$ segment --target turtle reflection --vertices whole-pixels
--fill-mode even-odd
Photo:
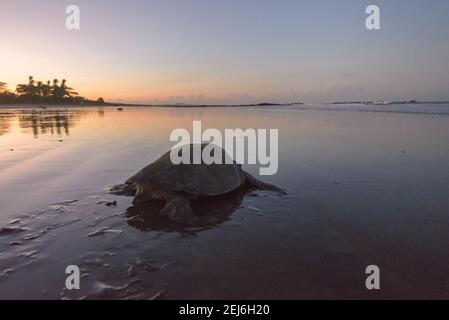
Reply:
[[[184,232],[197,232],[213,228],[229,220],[234,212],[241,207],[244,198],[249,190],[240,189],[224,195],[214,197],[200,198],[192,202],[193,213],[196,219],[187,225],[173,221],[170,217],[161,213],[162,209],[165,205],[165,201],[152,201],[134,205],[127,209],[126,216],[129,225],[142,231],[160,231],[173,232],[177,231]]]

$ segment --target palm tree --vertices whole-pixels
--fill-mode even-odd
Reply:
[[[6,83],[2,82],[0,82],[0,101],[1,103],[5,103],[14,102],[14,101],[16,98],[15,94],[7,90]],[[0,129],[0,135],[1,133],[1,127]]]
[[[29,79],[28,84],[18,84],[16,90],[19,95],[24,96],[30,97],[37,96],[38,94],[37,88],[35,85],[35,81],[33,77],[34,76],[29,76]]]
[[[63,93],[62,95],[60,91],[59,80],[54,78],[51,92],[54,99],[59,100],[61,100],[63,97]]]
[[[66,83],[67,83],[65,79],[63,79],[61,83],[60,90],[61,88],[61,93],[63,96],[63,98],[70,98],[79,94],[73,90],[73,88],[67,86]]]
[[[51,92],[51,83],[48,79],[47,83],[42,85],[42,95],[44,98],[48,98],[50,96]]]
[[[20,96],[27,95],[27,85],[25,84],[18,84],[16,88],[16,91]]]
[[[29,81],[27,86],[28,92],[30,96],[35,96],[39,95],[38,89],[36,85],[35,86],[36,81],[35,81],[33,76],[29,76]]]
[[[18,96],[22,101],[39,102],[45,101],[52,102],[62,102],[66,100],[79,103],[87,99],[79,96],[77,92],[72,88],[67,85],[67,82],[64,78],[61,82],[57,79],[52,80],[54,82],[48,81],[45,83],[41,81],[36,81],[33,76],[29,76],[27,84],[21,84],[17,85],[16,90]],[[0,82],[0,94],[3,90],[6,94],[6,83]],[[12,93],[13,96],[16,96]]]
[[[37,95],[41,97],[42,95],[43,97],[43,85],[42,81],[38,81],[36,87],[36,91]]]

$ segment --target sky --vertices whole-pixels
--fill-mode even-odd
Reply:
[[[191,103],[228,104],[270,102],[317,102],[371,100],[449,100],[449,1],[445,0],[290,0],[69,0],[0,0],[0,81],[8,83],[10,89],[26,81],[29,75],[44,81],[62,77],[83,96],[94,99],[101,96],[110,101],[134,103]],[[365,26],[365,8],[372,3],[380,7],[381,30],[368,30]],[[80,7],[81,29],[75,31],[65,28],[66,8],[69,4]]]

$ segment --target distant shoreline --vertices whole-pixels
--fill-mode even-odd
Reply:
[[[415,104],[449,104],[449,101],[424,101],[411,100],[407,101],[390,101],[392,102],[386,101],[361,101],[339,102],[332,102],[326,104],[341,105],[375,105],[379,106],[384,105],[394,105]]]
[[[28,103],[21,102],[7,103],[0,103],[0,109],[4,109],[8,108],[12,106],[16,106],[22,108],[33,108],[44,109],[54,107],[160,107],[183,108],[197,108],[220,107],[248,107],[277,106],[287,106],[302,105],[305,103],[268,103],[246,104],[235,104],[231,105],[219,104],[204,104],[200,105],[192,104],[150,104],[116,103],[113,102],[97,103],[93,101],[81,104],[75,103],[40,103],[36,102]]]
[[[203,104],[199,105],[195,104],[146,104],[124,103],[107,102],[101,103],[94,101],[90,101],[82,104],[76,103],[42,103],[34,102],[30,103],[18,102],[10,103],[0,102],[0,109],[20,108],[25,109],[40,109],[44,110],[48,108],[63,108],[104,107],[108,108],[133,107],[156,107],[179,108],[216,108],[249,107],[273,107],[300,106],[306,104],[301,102],[295,103],[265,103],[243,104]],[[413,100],[409,101],[394,101],[390,102],[382,101],[360,101],[338,102],[334,102],[312,103],[312,104],[335,105],[357,105],[376,106],[422,104],[449,104],[449,101],[418,101]]]

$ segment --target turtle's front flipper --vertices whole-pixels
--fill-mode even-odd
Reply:
[[[136,189],[134,185],[135,184],[123,184],[119,185],[116,185],[111,187],[110,189],[110,193],[116,195],[130,196],[134,196],[136,193]]]
[[[183,224],[190,224],[194,223],[197,219],[193,214],[193,212],[189,198],[181,195],[175,195],[169,198],[165,206],[162,210],[162,214],[167,216],[175,222]]]
[[[251,186],[261,190],[266,190],[273,191],[277,192],[281,194],[286,194],[288,193],[284,190],[272,184],[266,182],[260,181],[262,180],[257,179],[250,174],[246,172],[245,173],[246,179],[248,184]]]

